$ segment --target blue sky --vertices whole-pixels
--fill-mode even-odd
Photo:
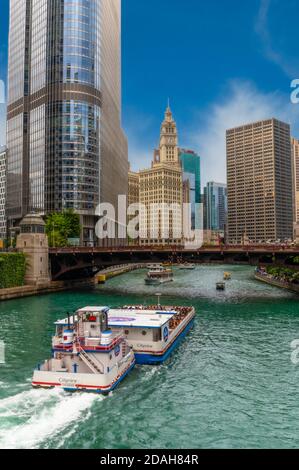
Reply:
[[[299,0],[216,0],[210,2],[200,0],[123,0],[123,124],[129,138],[129,158],[134,169],[149,166],[154,148],[158,142],[160,125],[168,98],[177,121],[181,146],[192,148],[198,151],[202,157],[203,182],[210,180],[225,181],[225,132],[226,128],[263,118],[275,116],[291,123],[293,134],[299,138],[299,105],[290,104],[290,81],[299,77],[298,22]],[[6,74],[7,46],[8,0],[1,0],[0,55],[0,79],[4,79]]]

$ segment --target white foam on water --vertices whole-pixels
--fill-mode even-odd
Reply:
[[[84,418],[87,419],[89,415],[88,412],[95,400],[100,400],[105,398],[95,394],[83,393],[78,393],[71,395],[64,392],[61,390],[55,389],[50,391],[44,390],[32,390],[20,393],[20,394],[0,400],[0,424],[5,416],[14,416],[26,419],[23,423],[9,427],[2,427],[0,439],[0,448],[5,449],[25,449],[36,448],[44,441],[52,438],[58,433],[62,431],[72,424],[76,430],[77,421],[82,419],[82,415],[85,411]],[[72,431],[68,431],[67,436],[71,435]]]

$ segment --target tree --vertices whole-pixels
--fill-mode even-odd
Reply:
[[[70,238],[79,238],[81,230],[80,221],[79,215],[75,213],[72,209],[70,209],[63,212],[57,212],[50,214],[46,217],[46,232],[48,236],[49,242],[50,247],[66,247],[69,245],[68,240]]]

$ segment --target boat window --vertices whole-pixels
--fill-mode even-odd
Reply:
[[[143,336],[146,336],[147,335],[147,331],[143,330],[142,333]]]
[[[162,338],[161,333],[161,329],[157,329],[159,328],[153,330],[153,341],[158,342],[159,340],[160,342]]]

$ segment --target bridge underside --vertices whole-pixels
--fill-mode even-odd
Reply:
[[[75,250],[56,250],[52,249],[50,252],[50,259],[52,276],[52,280],[72,280],[91,277],[101,270],[108,267],[128,264],[145,263],[179,262],[180,263],[189,262],[201,264],[247,264],[251,265],[270,264],[293,265],[295,253],[290,253],[284,252],[272,253],[266,252],[226,251],[175,251],[167,250],[159,251],[135,251],[125,250],[105,251],[87,250],[83,251]]]

